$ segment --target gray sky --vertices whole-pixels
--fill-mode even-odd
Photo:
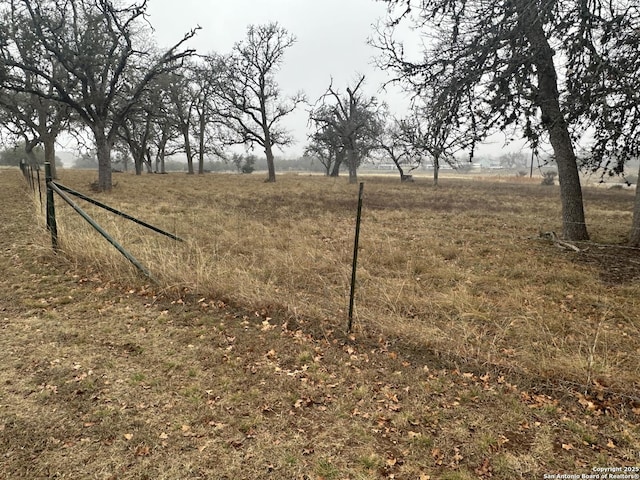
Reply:
[[[282,68],[277,77],[283,93],[292,94],[302,89],[312,103],[325,92],[332,78],[335,86],[342,91],[361,74],[366,75],[365,92],[371,95],[376,95],[395,105],[400,114],[404,109],[403,97],[399,92],[388,94],[377,91],[387,78],[387,74],[374,68],[371,62],[376,50],[367,45],[367,40],[373,33],[372,25],[385,14],[385,4],[372,0],[195,0],[149,0],[149,20],[155,31],[156,38],[160,46],[167,47],[181,39],[186,32],[199,25],[201,29],[188,44],[202,54],[214,51],[224,53],[229,52],[234,43],[244,39],[248,25],[276,21],[297,38],[297,42],[286,52]],[[294,134],[296,143],[284,152],[285,156],[298,156],[305,146],[308,129],[308,107],[303,106],[283,122]]]
[[[282,68],[277,78],[284,94],[292,94],[302,89],[312,103],[325,92],[332,78],[335,86],[342,91],[361,74],[366,75],[365,93],[379,97],[389,104],[393,113],[402,116],[406,110],[407,101],[396,88],[383,93],[378,89],[388,78],[387,74],[376,69],[372,60],[377,52],[366,43],[374,33],[373,26],[386,12],[384,3],[372,0],[149,0],[148,8],[149,20],[155,30],[156,39],[160,46],[168,47],[181,39],[185,33],[197,26],[203,27],[188,44],[202,54],[214,52],[227,53],[235,42],[243,40],[248,25],[276,21],[297,38],[297,43],[286,52]],[[294,133],[296,143],[284,151],[284,156],[297,156],[301,153],[307,140],[307,107],[302,107],[285,120],[284,125]],[[480,153],[496,153],[502,146],[502,139],[496,139],[498,143],[483,149]]]

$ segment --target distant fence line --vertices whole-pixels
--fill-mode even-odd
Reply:
[[[26,162],[23,158],[19,165],[21,171],[30,188],[34,193],[38,191],[41,207],[43,203],[40,176],[40,168],[39,164],[33,164]]]

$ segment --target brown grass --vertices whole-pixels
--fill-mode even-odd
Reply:
[[[360,331],[373,330],[416,342],[416,347],[489,366],[502,365],[543,378],[560,379],[592,386],[593,381],[633,393],[639,386],[639,363],[626,353],[638,348],[638,328],[624,319],[640,317],[636,302],[637,282],[626,282],[612,289],[593,266],[580,261],[584,255],[562,251],[538,238],[539,231],[559,230],[557,191],[515,177],[513,183],[494,183],[450,180],[441,188],[399,185],[389,179],[369,178],[366,183],[357,294],[357,325]],[[276,185],[263,185],[258,177],[225,175],[188,178],[184,175],[135,177],[123,174],[113,195],[105,198],[115,206],[186,238],[184,245],[164,239],[116,217],[89,210],[159,278],[164,289],[224,300],[269,315],[301,316],[343,329],[350,275],[356,193],[344,180],[284,175]],[[65,253],[72,261],[103,272],[101,278],[130,284],[133,272],[126,262],[68,208],[61,210],[61,237]],[[588,213],[596,239],[607,243],[621,240],[630,221],[630,193],[591,192]],[[81,190],[89,178],[69,171],[63,181]],[[603,255],[619,254],[610,250]]]
[[[32,238],[28,249],[20,242],[2,243],[17,261],[3,260],[9,273],[2,285],[3,297],[22,299],[6,311],[2,381],[7,382],[6,413],[0,437],[8,462],[1,472],[8,478],[47,478],[59,473],[72,478],[479,478],[541,478],[544,473],[590,473],[590,467],[638,464],[637,392],[640,382],[637,355],[640,351],[637,252],[598,245],[622,242],[631,220],[631,192],[588,189],[585,196],[593,244],[581,244],[582,252],[565,251],[539,238],[539,232],[560,231],[558,191],[526,179],[444,179],[436,190],[425,179],[408,186],[386,178],[366,177],[354,337],[345,336],[357,187],[347,185],[345,179],[284,175],[272,186],[257,176],[209,175],[203,177],[118,175],[114,192],[97,198],[186,239],[179,244],[78,202],[148,267],[161,284],[150,284],[67,207],[57,201],[62,254],[51,256],[45,233],[27,225],[28,207],[4,227],[15,238]],[[62,171],[60,182],[85,193],[94,173]],[[0,181],[12,188],[18,177],[0,171]]]

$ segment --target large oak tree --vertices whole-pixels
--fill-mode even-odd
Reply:
[[[638,23],[638,7],[629,1],[607,2],[596,0],[421,0],[417,2],[406,0],[387,0],[391,16],[388,26],[374,43],[382,50],[381,65],[396,72],[396,78],[420,96],[427,87],[440,93],[441,101],[454,116],[463,111],[472,112],[473,124],[467,123],[470,135],[482,137],[501,129],[517,128],[536,148],[542,139],[551,143],[559,173],[564,238],[575,240],[588,240],[575,147],[575,140],[581,132],[576,118],[586,119],[588,109],[579,102],[569,102],[573,92],[593,90],[597,76],[586,76],[581,73],[597,68],[598,61],[590,61],[599,50],[620,51],[629,41],[624,37],[637,30],[627,27],[623,29],[611,28],[617,18],[617,24]],[[394,39],[394,30],[401,22],[410,22],[426,35],[421,58],[410,57],[402,44]],[[622,123],[589,122],[588,126],[603,130],[619,128]],[[607,70],[617,78],[637,78],[637,71]],[[453,121],[453,117],[442,114],[443,121]],[[611,43],[603,42],[607,37],[617,39]],[[621,80],[615,80],[616,85],[626,84]]]

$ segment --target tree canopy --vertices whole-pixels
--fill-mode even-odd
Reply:
[[[386,0],[390,14],[389,22],[374,42],[381,51],[380,65],[395,73],[395,78],[418,96],[435,91],[440,110],[439,121],[459,124],[475,139],[481,139],[497,131],[521,132],[536,150],[543,141],[551,144],[557,164],[561,188],[563,229],[565,238],[579,240],[588,238],[575,150],[577,140],[589,130],[595,129],[596,152],[611,151],[611,145],[621,142],[630,150],[637,124],[629,115],[633,91],[629,88],[638,77],[638,62],[625,63],[626,52],[637,41],[639,16],[637,4],[629,1],[607,2],[596,0],[491,0],[487,1],[471,0]],[[403,44],[395,39],[394,31],[401,22],[413,24],[425,37],[420,58],[407,55]],[[587,91],[593,92],[594,103],[581,97]],[[616,152],[626,151],[618,146]],[[604,111],[604,118],[596,119]]]
[[[146,0],[126,6],[117,5],[110,0],[71,0],[64,2],[49,0],[4,0],[1,5],[5,14],[0,29],[2,40],[0,47],[0,70],[4,87],[15,92],[24,92],[65,105],[72,109],[91,131],[95,140],[99,166],[98,188],[105,190],[111,189],[111,151],[119,130],[154,78],[179,66],[182,59],[192,54],[191,50],[181,49],[182,44],[195,34],[195,30],[188,33],[171,48],[163,52],[154,52],[153,45],[142,36],[145,29],[144,16],[147,4]]]
[[[281,126],[282,119],[296,109],[305,99],[304,93],[300,92],[290,97],[283,96],[275,77],[282,63],[285,52],[295,43],[295,38],[284,28],[276,23],[248,26],[246,37],[243,41],[236,43],[231,53],[217,62],[219,73],[216,78],[216,93],[221,121],[227,129],[227,143],[245,145],[251,148],[255,145],[262,147],[266,156],[268,168],[268,182],[276,182],[273,147],[290,145],[293,139],[288,131]]]
[[[352,184],[357,182],[357,169],[365,158],[377,145],[376,139],[382,133],[383,127],[381,116],[385,106],[379,102],[377,98],[373,96],[368,97],[361,92],[366,76],[360,76],[355,84],[346,88],[346,94],[341,93],[330,84],[326,92],[319,100],[318,105],[310,112],[310,119],[316,130],[312,137],[311,148],[315,145],[324,146],[337,162],[334,168],[336,174],[340,166],[338,162],[345,161],[349,170],[349,180]]]

